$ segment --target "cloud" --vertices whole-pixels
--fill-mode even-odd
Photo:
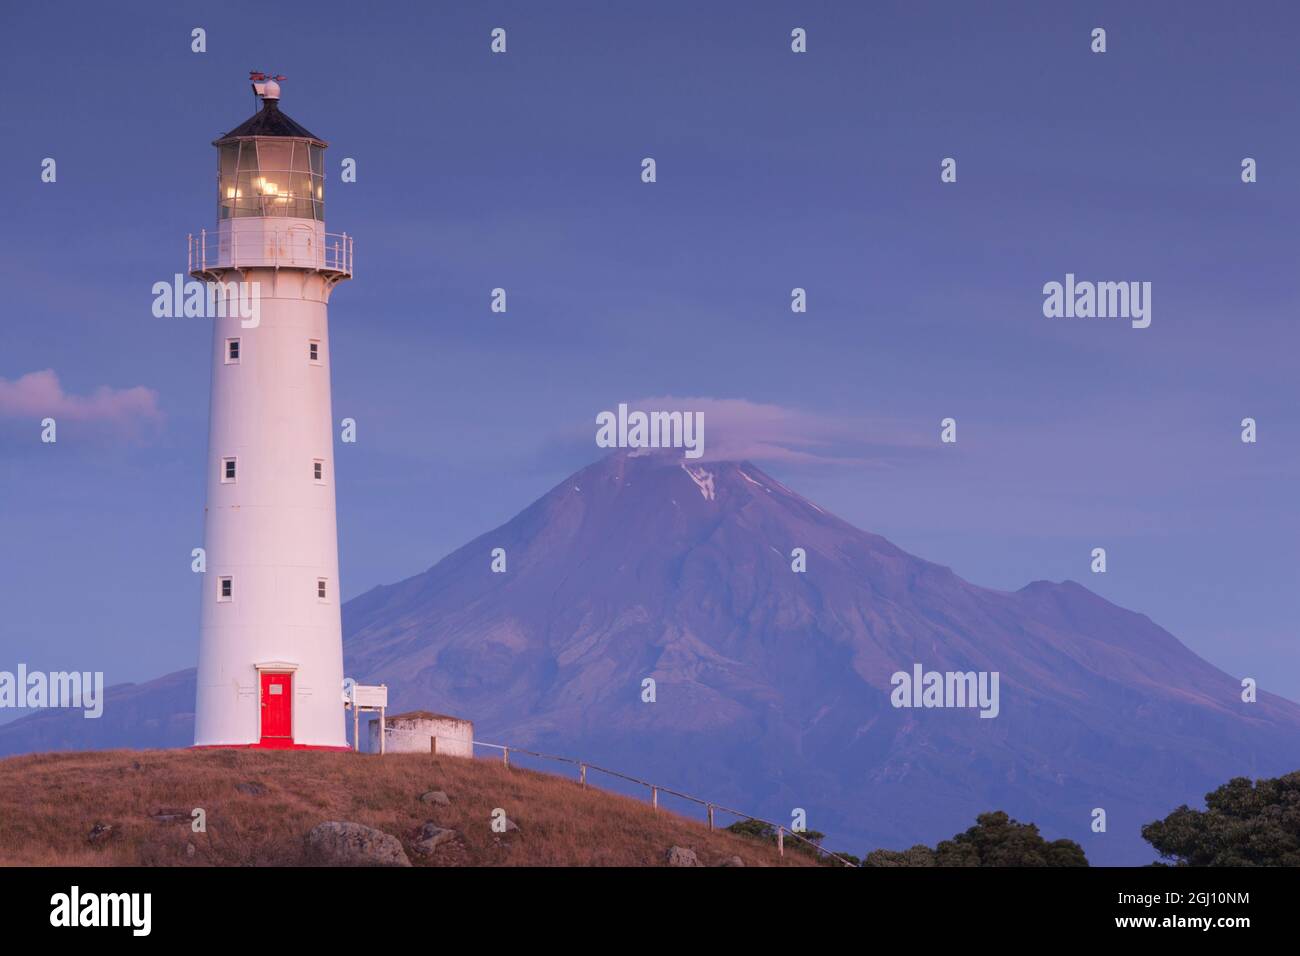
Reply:
[[[884,465],[892,460],[933,446],[933,441],[926,442],[918,429],[905,423],[863,418],[848,419],[772,404],[726,398],[659,396],[629,402],[629,409],[703,412],[705,428],[704,458],[716,460],[745,460],[814,465]]]
[[[49,416],[61,423],[65,421],[104,425],[117,431],[131,433],[143,426],[160,424],[164,417],[158,406],[158,395],[154,390],[140,386],[124,389],[101,386],[87,396],[69,394],[64,390],[55,371],[48,369],[26,374],[12,381],[0,377],[0,418],[39,420]]]

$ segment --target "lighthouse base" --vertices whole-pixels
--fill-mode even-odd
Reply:
[[[267,750],[324,750],[344,751],[349,749],[341,697],[334,703],[331,694],[318,692],[321,685],[329,686],[335,683],[329,662],[317,663],[311,673],[317,680],[301,680],[305,670],[295,661],[257,662],[250,667],[252,680],[231,681],[227,686],[198,686],[193,746]],[[225,666],[225,673],[233,671],[242,678],[243,667]]]
[[[191,745],[190,749],[233,749],[266,750],[315,751],[342,752],[351,752],[353,748],[348,746],[298,744],[291,741],[265,741],[257,743],[241,744],[199,744]]]

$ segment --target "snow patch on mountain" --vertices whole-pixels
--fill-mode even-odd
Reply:
[[[693,469],[682,463],[682,468],[699,488],[703,497],[710,501],[715,500],[714,474],[702,468]]]

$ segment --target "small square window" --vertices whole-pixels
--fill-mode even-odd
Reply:
[[[240,360],[240,339],[236,338],[226,339],[226,364],[238,364]]]
[[[327,579],[322,578],[317,580],[317,592],[318,600],[323,601],[327,600]]]
[[[309,361],[313,363],[319,364],[320,360],[320,343],[316,340],[309,341]]]
[[[222,483],[230,483],[236,481],[237,467],[237,459],[233,457],[223,458],[221,476]]]
[[[313,463],[313,474],[314,480],[318,483],[323,483],[323,470],[324,464],[322,460],[315,460]]]
[[[218,600],[224,602],[230,602],[233,598],[233,582],[231,577],[221,577],[219,580],[219,585]]]

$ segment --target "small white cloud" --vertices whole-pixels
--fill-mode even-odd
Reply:
[[[37,420],[48,417],[63,421],[103,424],[118,430],[133,431],[142,425],[157,425],[164,419],[158,404],[158,394],[154,390],[140,386],[123,389],[101,386],[88,395],[76,395],[65,392],[54,370],[47,369],[26,374],[15,380],[0,379],[0,418]]]

